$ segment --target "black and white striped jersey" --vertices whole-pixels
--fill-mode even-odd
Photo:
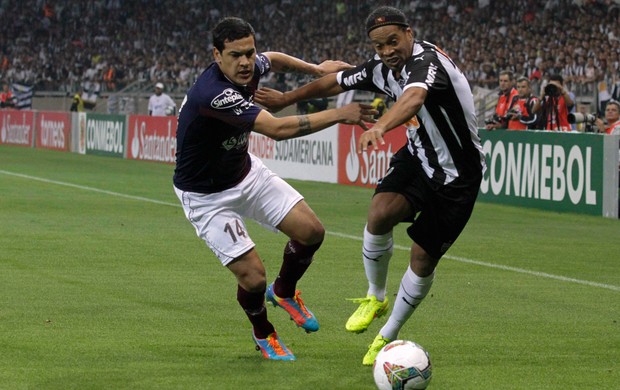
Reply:
[[[428,90],[426,100],[416,116],[406,123],[409,150],[420,163],[426,175],[433,182],[441,186],[448,185],[458,178],[464,181],[479,180],[485,167],[485,161],[478,133],[476,116],[472,92],[464,75],[447,55],[435,45],[424,41],[415,41],[413,48],[413,53],[401,71],[400,77],[396,79],[392,71],[382,63],[378,55],[361,65],[349,70],[338,72],[337,81],[344,90],[358,89],[385,94],[397,101],[406,89],[418,87]]]

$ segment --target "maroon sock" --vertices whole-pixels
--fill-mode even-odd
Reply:
[[[277,296],[287,298],[293,297],[295,293],[297,281],[301,278],[310,265],[312,261],[314,253],[318,250],[322,242],[308,246],[302,244],[294,240],[289,240],[284,250],[283,261],[279,274],[276,279],[274,285],[274,291]]]
[[[265,287],[262,291],[256,292],[248,292],[239,285],[238,284],[237,299],[240,305],[244,310],[248,318],[252,324],[255,336],[258,338],[264,339],[270,334],[274,332],[274,328],[267,318],[267,311],[265,305]]]

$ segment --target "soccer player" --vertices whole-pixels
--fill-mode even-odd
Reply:
[[[241,19],[230,17],[220,21],[213,30],[213,53],[215,60],[200,76],[188,92],[181,106],[178,120],[176,165],[173,180],[175,190],[187,218],[195,228],[197,234],[235,276],[238,284],[237,299],[253,326],[253,340],[265,358],[277,360],[295,360],[295,356],[281,341],[267,316],[265,299],[287,311],[296,324],[309,332],[318,331],[319,324],[315,316],[304,304],[296,287],[298,281],[310,265],[324,238],[324,229],[320,221],[298,192],[263,165],[260,160],[248,152],[248,139],[252,130],[277,140],[293,138],[313,133],[337,123],[359,123],[366,128],[362,121],[369,121],[376,112],[370,105],[353,104],[313,114],[278,118],[253,104],[253,96],[260,78],[269,71],[296,71],[319,76],[351,66],[341,61],[326,61],[317,66],[279,52],[257,53],[252,25]],[[247,217],[275,231],[283,231],[290,239],[283,250],[283,262],[275,282],[267,286],[265,269],[245,224]]]
[[[485,163],[478,133],[473,97],[466,78],[448,56],[436,46],[428,42],[416,40],[403,12],[393,7],[383,6],[374,10],[367,18],[366,30],[377,55],[355,68],[324,76],[296,90],[283,93],[267,89],[257,91],[255,101],[275,109],[312,97],[336,95],[346,90],[357,89],[386,94],[397,102],[358,140],[358,152],[365,152],[370,145],[376,147],[384,143],[383,135],[400,125],[406,125],[408,141],[392,158],[388,172],[378,184],[371,202],[363,238],[363,262],[368,282],[367,296],[357,300],[359,306],[344,326],[349,331],[358,333],[366,330],[374,318],[385,315],[389,305],[386,288],[388,266],[393,250],[392,230],[399,222],[412,222],[407,231],[413,241],[408,268],[403,276],[390,317],[374,339],[362,360],[363,365],[372,365],[380,349],[392,340],[397,339],[399,331],[430,290],[438,262],[461,233],[471,215],[479,189]]]

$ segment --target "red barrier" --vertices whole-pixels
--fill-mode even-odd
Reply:
[[[376,149],[371,145],[365,153],[357,153],[357,143],[359,138],[363,131],[359,126],[347,125],[339,124],[338,147],[338,183],[343,184],[374,188],[378,180],[382,178],[388,169],[391,157],[407,142],[406,129],[403,125],[387,133],[384,139],[386,144]]]
[[[36,131],[35,144],[35,148],[43,148],[62,151],[70,151],[71,141],[71,114],[62,112],[39,112],[36,116],[35,127]]]
[[[175,163],[176,143],[177,118],[173,116],[160,117],[156,116],[130,115],[128,122],[128,142],[127,159],[133,159],[171,163]]]
[[[0,113],[1,122],[0,135],[0,144],[8,144],[20,146],[33,147],[34,122],[34,112],[25,110],[21,111],[15,110],[2,110]]]

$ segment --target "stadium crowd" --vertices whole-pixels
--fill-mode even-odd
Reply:
[[[262,51],[279,50],[315,63],[329,58],[345,60],[355,65],[369,56],[370,47],[364,31],[364,19],[371,9],[384,3],[402,8],[413,22],[417,38],[431,41],[443,48],[459,65],[472,85],[496,89],[500,70],[512,70],[516,76],[523,75],[533,80],[533,89],[537,93],[541,82],[550,74],[559,73],[576,94],[597,94],[601,88],[613,96],[620,85],[620,29],[618,0],[522,0],[495,2],[488,0],[393,1],[329,0],[174,0],[90,0],[86,1],[32,0],[0,0],[0,80],[35,85],[36,90],[76,91],[77,85],[88,81],[100,83],[102,91],[116,91],[135,81],[164,82],[169,92],[184,92],[212,59],[209,31],[221,17],[231,15],[243,17],[256,27],[258,48]],[[271,80],[285,89],[295,79]]]

